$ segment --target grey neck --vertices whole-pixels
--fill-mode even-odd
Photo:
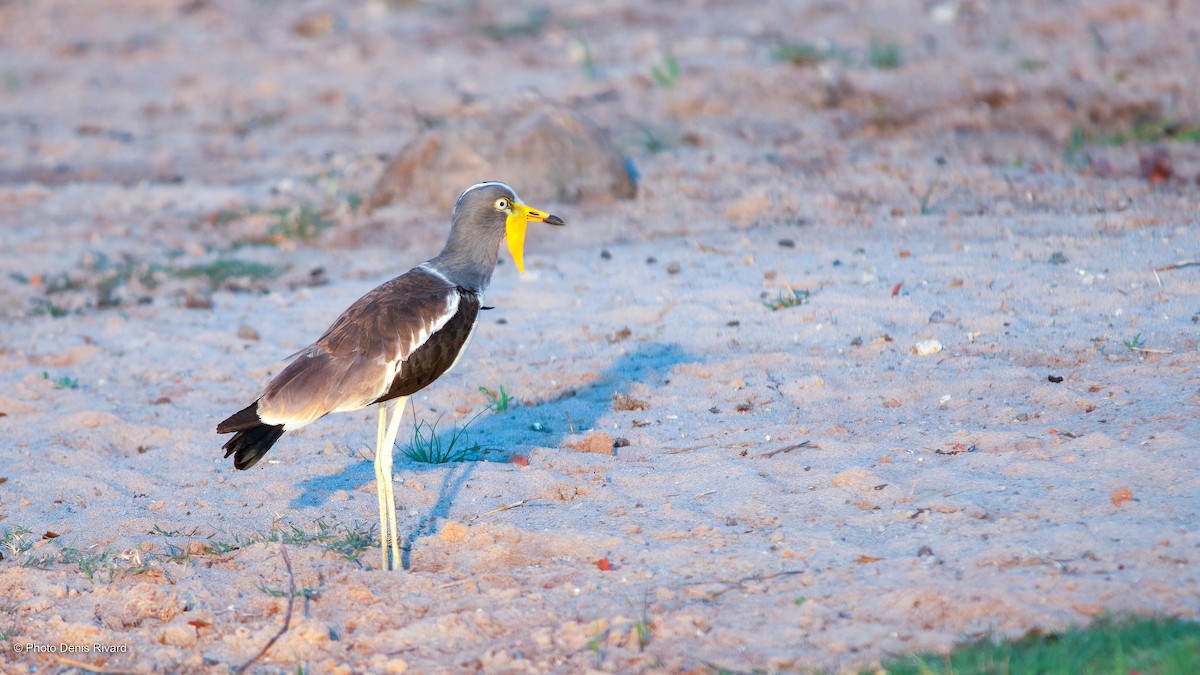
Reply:
[[[453,284],[478,293],[484,292],[488,286],[497,264],[500,243],[499,239],[463,236],[458,227],[452,229],[450,237],[441,253],[427,262],[440,272]]]

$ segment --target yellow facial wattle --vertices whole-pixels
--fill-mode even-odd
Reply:
[[[520,272],[524,274],[523,255],[524,241],[528,222],[545,222],[552,225],[559,226],[565,225],[564,221],[558,217],[514,201],[511,205],[506,221],[506,239],[515,264]]]
[[[527,209],[522,205],[514,204],[506,220],[506,236],[507,244],[516,266],[521,274],[525,272],[523,261],[523,251],[528,219]]]

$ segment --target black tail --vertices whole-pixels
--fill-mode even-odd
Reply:
[[[280,438],[284,432],[283,426],[265,424],[259,419],[257,411],[257,401],[217,425],[217,433],[237,432],[223,447],[226,459],[233,454],[235,468],[242,470],[248,469],[256,464]]]

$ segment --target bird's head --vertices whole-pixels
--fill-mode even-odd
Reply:
[[[519,271],[524,274],[523,253],[526,228],[529,221],[546,223],[559,226],[566,225],[562,219],[523,204],[510,186],[499,182],[483,182],[472,186],[462,193],[455,204],[452,219],[454,227],[466,229],[467,236],[482,237],[494,237],[501,236],[506,239],[509,250]]]

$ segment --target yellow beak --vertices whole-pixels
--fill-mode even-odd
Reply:
[[[513,202],[506,220],[506,240],[515,264],[522,275],[525,271],[523,263],[523,251],[526,231],[528,222],[545,222],[549,224],[561,226],[566,224],[561,218],[530,207],[520,203]]]

